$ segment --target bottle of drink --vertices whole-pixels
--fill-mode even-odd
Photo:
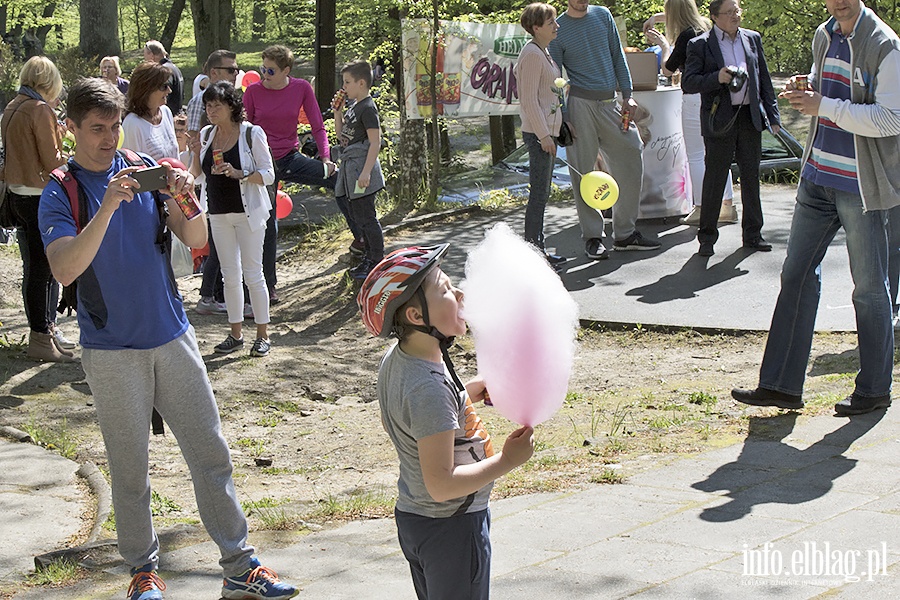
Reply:
[[[630,110],[623,106],[622,111],[622,129],[623,133],[627,133],[630,127],[631,119]]]
[[[454,117],[458,112],[460,107],[461,91],[462,52],[466,41],[456,36],[449,36],[444,54],[444,63],[445,71],[442,83],[442,92],[441,97],[445,113]]]
[[[432,112],[432,101],[430,85],[431,81],[431,56],[429,50],[429,44],[426,31],[421,31],[419,41],[419,50],[416,56],[415,67],[416,102],[418,110],[419,116],[423,118],[431,117]]]

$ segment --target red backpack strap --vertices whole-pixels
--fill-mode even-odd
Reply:
[[[81,232],[83,226],[80,216],[79,186],[77,181],[72,174],[67,164],[64,164],[53,170],[50,175],[55,180],[63,187],[69,200],[71,210],[76,227],[76,235]]]
[[[129,149],[124,149],[124,148],[119,151],[123,157],[130,166],[146,167],[147,165],[145,161],[135,152]]]

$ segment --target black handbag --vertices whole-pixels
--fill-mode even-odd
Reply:
[[[10,197],[10,193],[3,173],[5,169],[5,152],[3,148],[0,148],[0,228],[7,229],[12,229],[18,226],[11,206]]]
[[[557,138],[557,142],[559,146],[567,147],[571,145],[574,141],[574,137],[571,132],[566,122],[563,121],[560,128],[559,134]]]

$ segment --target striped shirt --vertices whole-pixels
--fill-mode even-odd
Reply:
[[[802,172],[802,177],[815,184],[856,194],[860,193],[857,175],[856,157],[853,134],[841,128],[829,119],[819,116],[818,127],[809,158]],[[851,87],[850,48],[846,37],[836,29],[823,62],[820,93],[825,97],[843,100],[851,100]]]
[[[558,17],[559,28],[557,36],[549,45],[548,49],[554,61],[566,70],[568,79],[571,84],[580,88],[595,91],[615,91],[618,85],[626,99],[631,97],[632,89],[632,82],[612,15],[606,7],[589,5],[587,14],[580,18],[573,18],[564,13]]]

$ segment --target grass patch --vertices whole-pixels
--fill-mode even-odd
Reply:
[[[608,468],[603,470],[597,475],[590,477],[590,483],[611,484],[619,484],[624,483],[626,478],[616,469]]]
[[[351,520],[365,518],[383,518],[391,515],[396,501],[395,497],[382,491],[376,492],[353,492],[349,496],[341,497],[331,494],[319,500],[317,509],[314,514],[318,517],[334,520]]]
[[[162,495],[155,491],[151,491],[151,514],[155,517],[166,516],[174,512],[179,512],[183,509],[175,501]]]
[[[80,579],[83,570],[73,561],[63,558],[52,562],[46,567],[35,572],[27,576],[28,583],[35,586],[44,586],[53,587],[69,585]]]
[[[65,417],[59,426],[39,425],[33,416],[27,425],[23,426],[24,431],[30,435],[35,443],[49,450],[53,450],[62,456],[69,459],[74,459],[77,455],[77,442],[68,427]]]
[[[251,438],[241,438],[236,441],[238,446],[250,452],[255,457],[261,456],[266,451],[265,441]]]

